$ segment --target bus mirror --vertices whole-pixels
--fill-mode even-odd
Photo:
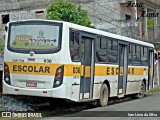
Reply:
[[[5,30],[7,33],[8,28],[9,27],[5,26]]]

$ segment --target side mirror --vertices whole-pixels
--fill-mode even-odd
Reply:
[[[8,28],[9,27],[5,26],[5,30],[7,33]]]

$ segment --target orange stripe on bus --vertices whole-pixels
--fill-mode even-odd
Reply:
[[[9,67],[9,69],[10,73],[17,74],[28,74],[39,75],[43,75],[54,76],[58,67],[64,65],[64,76],[84,76],[84,65],[70,64],[57,64],[39,63],[35,63],[17,62],[6,62],[6,63]],[[94,75],[97,76],[117,76],[118,74],[119,69],[118,66],[95,66],[95,71]],[[148,75],[148,68],[136,67],[129,66],[128,69],[128,74],[129,76],[138,75]],[[91,67],[89,66],[85,66],[85,75],[86,77],[90,77],[90,71]],[[120,74],[123,75],[123,73]],[[121,69],[123,69],[122,67]]]

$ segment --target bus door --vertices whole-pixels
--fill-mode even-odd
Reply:
[[[95,36],[93,35],[88,34],[84,33],[82,33],[80,34],[81,50],[81,72],[80,89],[80,97],[81,101],[83,99],[92,99],[93,93],[94,77],[94,72],[95,60],[94,56],[95,58],[94,44]]]
[[[148,61],[149,59],[148,64],[149,62],[148,69],[148,89],[153,89],[153,84],[154,86],[153,82],[154,83],[153,79],[154,77],[154,51],[153,50],[149,50],[149,55],[148,59],[149,57]]]
[[[128,45],[119,43],[119,65],[118,72],[119,70],[118,75],[118,97],[124,97],[124,95],[126,91],[126,86],[127,84],[126,85],[127,81],[126,83],[127,79],[128,68],[127,59],[128,61],[127,54],[127,46]]]

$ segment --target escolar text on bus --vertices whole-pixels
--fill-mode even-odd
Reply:
[[[32,72],[45,73],[50,73],[50,67],[46,66],[45,67],[41,66],[40,67],[34,66],[29,66],[23,65],[25,66],[19,65],[13,65],[13,71],[15,71],[22,72],[20,71],[25,72]]]

